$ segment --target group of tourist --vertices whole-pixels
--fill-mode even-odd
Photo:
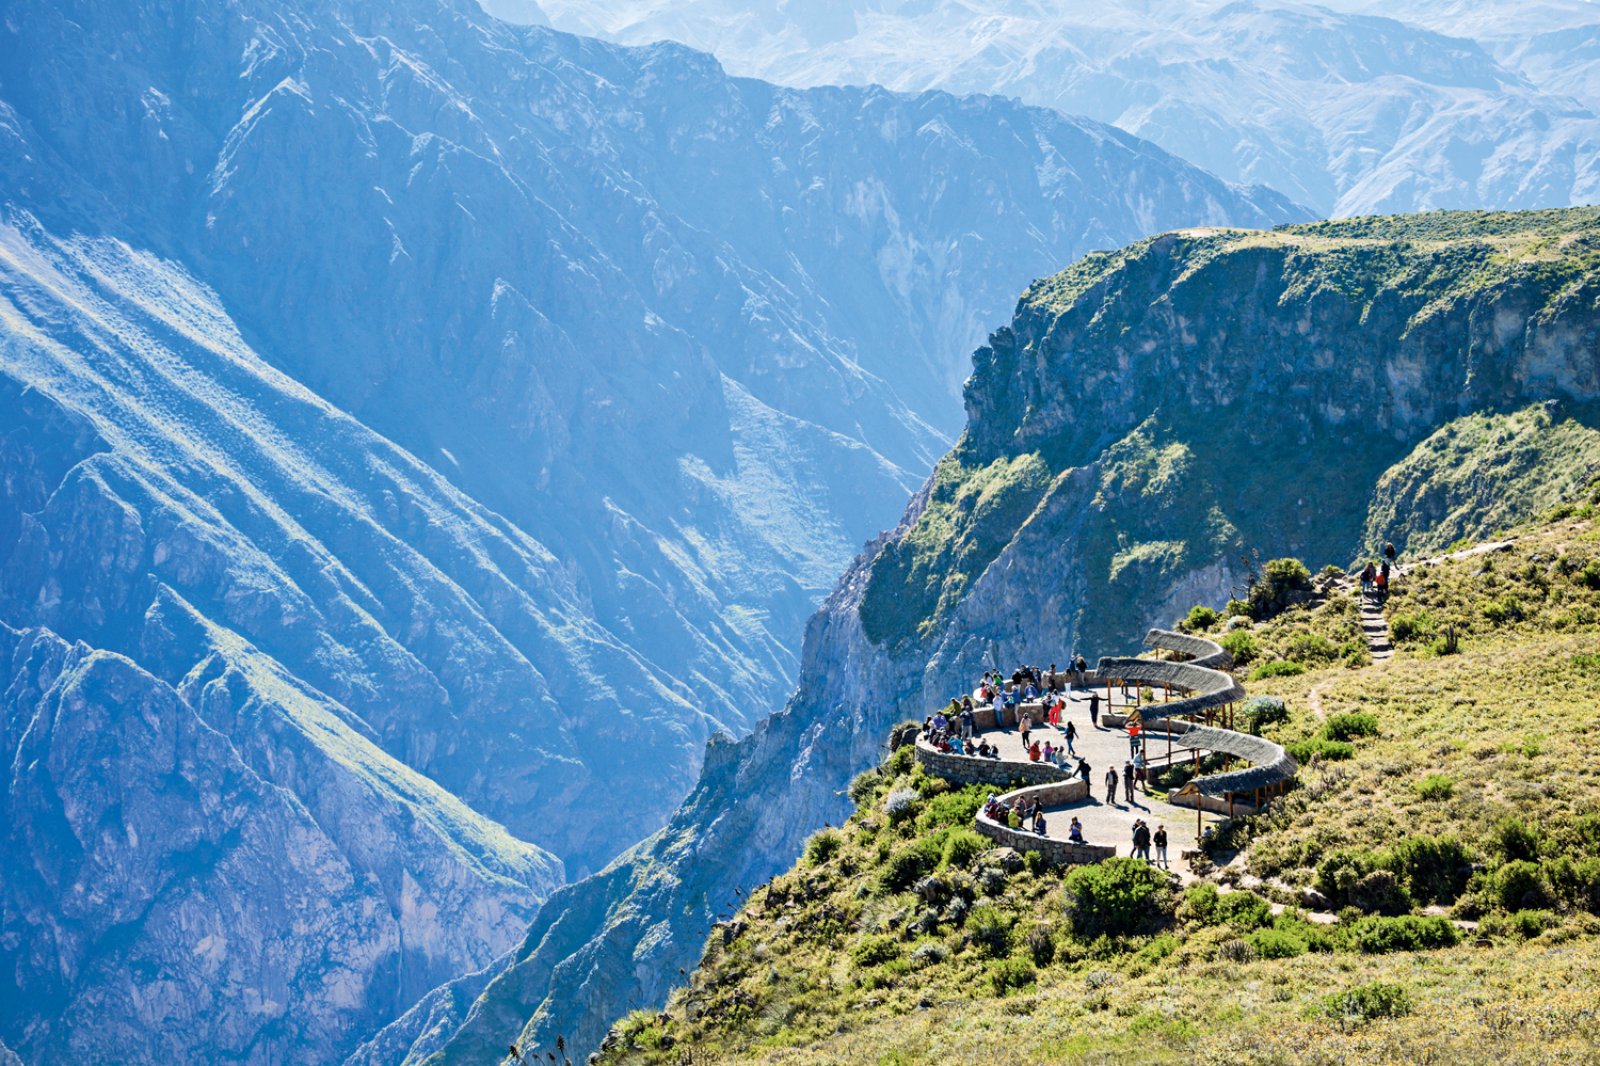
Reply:
[[[1132,858],[1142,858],[1148,862],[1154,862],[1166,869],[1169,865],[1167,855],[1168,836],[1164,826],[1159,824],[1153,835],[1147,823],[1142,819],[1135,819],[1132,831]],[[1150,849],[1153,842],[1156,849],[1156,860],[1151,860]]]
[[[999,759],[999,748],[981,736],[974,741],[970,721],[952,720],[942,711],[925,719],[920,732],[920,738],[942,753],[992,759]]]
[[[1121,781],[1125,798],[1128,803],[1132,804],[1136,786],[1148,796],[1149,792],[1147,774],[1142,750],[1135,753],[1134,758],[1125,761],[1121,774]],[[1118,771],[1113,767],[1107,770],[1105,781],[1107,802],[1115,805],[1119,780]]]
[[[1388,594],[1391,578],[1391,570],[1396,558],[1396,551],[1393,543],[1386,543],[1383,554],[1384,558],[1380,561],[1369,561],[1360,574],[1361,593],[1363,598],[1371,597],[1384,600]]]
[[[988,797],[983,809],[984,816],[1011,828],[1020,830],[1025,828],[1040,836],[1047,836],[1047,826],[1042,802],[1036,799],[1023,798],[1013,805],[1005,803],[991,793]]]

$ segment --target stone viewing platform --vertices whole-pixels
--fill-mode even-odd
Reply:
[[[1193,851],[1203,836],[1226,817],[1252,814],[1281,791],[1299,768],[1277,743],[1231,729],[1234,707],[1246,697],[1243,689],[1226,670],[1232,663],[1223,648],[1205,639],[1153,629],[1145,639],[1151,647],[1189,657],[1187,661],[1135,658],[1104,658],[1073,687],[1055,696],[1064,703],[1059,725],[1047,724],[1047,702],[1025,702],[998,727],[991,707],[974,708],[972,742],[985,741],[997,749],[997,758],[940,751],[925,734],[915,737],[916,758],[926,771],[960,785],[991,784],[1008,807],[1041,803],[1047,832],[1008,826],[979,812],[974,828],[999,843],[1023,851],[1038,851],[1055,864],[1097,862],[1118,854],[1131,854],[1135,822],[1142,819],[1152,832],[1164,825],[1168,835],[1168,866],[1183,876],[1190,874],[1184,853]],[[1139,749],[1151,774],[1187,763],[1195,772],[1185,784],[1160,800],[1142,789],[1127,795],[1124,770],[1134,754],[1126,727],[1131,719],[1141,723]],[[1064,748],[1067,723],[1075,725],[1074,753],[1062,765],[1030,759],[1017,726],[1023,714],[1033,719],[1032,740]],[[1222,772],[1199,774],[1202,754],[1223,755]],[[1105,774],[1114,768],[1118,777],[1115,800],[1106,799]],[[1072,819],[1080,822],[1084,844],[1067,840]],[[1087,783],[1078,769],[1079,756],[1091,767]],[[1098,724],[1090,722],[1090,700],[1098,705]],[[1147,691],[1165,698],[1145,700]]]

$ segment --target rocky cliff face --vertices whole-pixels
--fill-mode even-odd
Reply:
[[[4,662],[0,743],[8,755],[0,782],[0,855],[6,874],[0,901],[0,967],[13,989],[3,1023],[4,1038],[35,1064],[132,1057],[142,1060],[326,1062],[349,1049],[353,1036],[394,1015],[443,978],[487,961],[517,937],[536,900],[560,875],[548,858],[385,755],[315,694],[301,690],[252,650],[238,645],[205,661],[176,690],[121,656],[63,641],[46,630],[0,628],[0,662]]]
[[[1437,534],[1385,489],[1437,432],[1471,418],[1526,421],[1526,446],[1595,465],[1600,372],[1600,211],[1518,215],[1434,215],[1286,228],[1272,233],[1180,232],[1086,259],[1027,292],[1013,322],[977,353],[967,392],[968,429],[893,533],[869,545],[809,627],[800,686],[787,708],[738,744],[713,747],[699,786],[666,829],[593,881],[563,889],[545,906],[509,969],[487,988],[454,1036],[417,1041],[408,1062],[478,1062],[505,1045],[522,1017],[532,1015],[520,1039],[541,1049],[561,1034],[586,1050],[624,1010],[655,1004],[696,956],[710,922],[746,888],[789,866],[806,834],[846,813],[841,789],[871,762],[889,724],[941,700],[989,663],[1050,662],[1075,645],[1089,656],[1126,651],[1144,629],[1200,601],[1220,602],[1243,576],[1241,553],[1298,554],[1314,565],[1345,563],[1373,537],[1396,537],[1402,551]],[[1464,525],[1449,498],[1440,509],[1468,536],[1542,503],[1532,494]],[[1460,503],[1474,488],[1447,480],[1437,492]],[[1540,414],[1513,415],[1537,401]]]

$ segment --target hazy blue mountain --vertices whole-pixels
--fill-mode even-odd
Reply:
[[[122,1060],[332,1062],[442,981],[493,962],[560,879],[593,869],[661,825],[697,778],[708,735],[745,732],[791,690],[803,622],[859,545],[897,513],[950,440],[967,351],[1027,281],[1061,259],[1174,225],[1274,223],[1303,213],[1274,192],[1233,187],[1124,132],[1001,99],[847,89],[789,90],[727,76],[711,58],[674,45],[634,50],[496,21],[467,1],[12,0],[0,22],[0,596],[5,878],[0,884],[0,1038],[32,1064],[116,1055]]]
[[[1262,182],[1332,215],[1454,207],[1538,208],[1590,202],[1600,196],[1600,123],[1592,90],[1596,37],[1585,0],[1557,0],[1529,5],[1480,5],[1464,0],[1396,4],[1335,0],[1366,13],[1272,0],[1118,0],[1101,4],[1051,4],[1028,0],[853,0],[800,4],[771,0],[543,0],[541,15],[556,26],[634,43],[670,38],[713,52],[735,72],[797,85],[880,83],[896,89],[995,92],[1116,124],[1232,180]],[[1415,11],[1426,25],[1406,22]],[[1481,31],[1485,44],[1465,38]]]

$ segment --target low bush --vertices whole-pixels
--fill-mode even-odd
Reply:
[[[1554,902],[1553,895],[1539,864],[1532,861],[1519,859],[1504,864],[1494,870],[1490,882],[1490,894],[1495,903],[1507,911],[1546,908]]]
[[[987,790],[985,786],[969,786],[969,787],[935,796],[929,800],[918,820],[918,826],[926,831],[946,826],[970,826],[986,798]]]
[[[1508,816],[1496,822],[1491,828],[1486,842],[1489,850],[1507,861],[1535,861],[1541,852],[1543,834],[1536,827],[1531,827],[1515,816]]]
[[[1217,611],[1205,606],[1197,605],[1192,607],[1180,624],[1180,628],[1192,633],[1205,632],[1214,626],[1219,620],[1219,615]]]
[[[1479,922],[1480,935],[1525,940],[1533,939],[1559,924],[1559,917],[1551,911],[1542,909],[1523,909],[1511,914],[1495,914],[1487,916]]]
[[[870,935],[862,939],[851,951],[851,957],[857,966],[867,968],[898,958],[901,954],[901,946],[895,938],[885,935]]]
[[[989,905],[973,907],[966,919],[966,930],[971,941],[981,954],[998,957],[1008,954],[1011,947],[1013,916],[997,907]]]
[[[1164,874],[1148,863],[1118,856],[1098,864],[1076,867],[1066,877],[1064,886],[1069,920],[1074,933],[1087,940],[1101,935],[1120,936],[1153,931],[1166,924],[1172,914],[1171,892]]]
[[[1301,663],[1288,660],[1275,660],[1260,664],[1249,673],[1249,680],[1256,681],[1278,677],[1288,677],[1297,676],[1305,673],[1305,666]]]
[[[902,788],[891,792],[885,799],[883,809],[892,824],[899,824],[917,813],[919,795],[915,790]]]
[[[1270,561],[1264,566],[1262,575],[1253,582],[1248,593],[1249,612],[1254,618],[1265,619],[1277,613],[1289,604],[1296,593],[1310,590],[1310,572],[1300,560],[1291,558],[1282,558]]]
[[[1399,915],[1407,913],[1414,905],[1409,893],[1393,871],[1386,868],[1380,868],[1365,874],[1348,890],[1347,897],[1349,903],[1368,913],[1387,915]]]
[[[955,868],[966,868],[980,854],[989,848],[989,841],[977,832],[962,826],[950,830],[946,837],[941,858],[943,866]]]
[[[1265,959],[1288,958],[1305,954],[1308,950],[1308,943],[1291,931],[1273,928],[1263,928],[1252,933],[1248,939],[1258,956]]]
[[[894,850],[879,871],[878,880],[882,890],[893,893],[908,890],[919,878],[935,869],[941,857],[943,841],[938,842],[939,850],[930,849],[928,838]]]
[[[1347,712],[1330,716],[1323,725],[1322,734],[1326,739],[1337,741],[1349,741],[1355,738],[1378,736],[1379,726],[1376,717],[1369,712]]]
[[[860,806],[872,798],[881,780],[879,773],[875,770],[867,770],[857,775],[851,782],[848,788],[848,793],[850,800]]]
[[[1413,789],[1420,798],[1427,801],[1441,801],[1449,799],[1453,795],[1454,787],[1454,782],[1452,778],[1440,773],[1430,773],[1418,781],[1413,783]]]
[[[1215,885],[1208,882],[1197,882],[1185,890],[1176,908],[1176,916],[1179,921],[1192,926],[1202,926],[1214,924],[1218,919],[1218,908],[1220,896]]]
[[[1282,698],[1267,696],[1254,696],[1247,699],[1241,710],[1241,725],[1247,732],[1259,736],[1265,728],[1283,723],[1289,719],[1289,712],[1285,702]]]
[[[1036,972],[1033,965],[1026,959],[1018,957],[1011,957],[991,963],[987,971],[987,977],[996,995],[1004,996],[1035,984]]]
[[[824,864],[839,852],[843,845],[843,838],[836,830],[824,829],[813,835],[808,841],[805,848],[805,857],[812,866],[819,866]]]
[[[1471,875],[1472,859],[1462,844],[1454,837],[1418,837],[1406,837],[1388,849],[1381,863],[1396,873],[1412,897],[1421,902],[1450,903],[1455,901],[1465,889]]]
[[[1454,946],[1460,939],[1459,929],[1445,918],[1404,915],[1395,917],[1369,916],[1360,919],[1350,928],[1349,937],[1351,946],[1362,953],[1371,954],[1424,950]]]
[[[1437,631],[1438,620],[1431,612],[1425,610],[1399,611],[1389,619],[1390,635],[1394,644],[1410,644],[1425,641],[1433,638]]]
[[[1396,1018],[1405,1016],[1411,1012],[1412,1004],[1408,993],[1404,986],[1392,983],[1375,982],[1353,987],[1345,991],[1327,996],[1322,1002],[1322,1014],[1342,1022],[1359,1024],[1381,1018]]]
[[[1249,891],[1237,891],[1220,896],[1216,910],[1218,919],[1243,932],[1248,932],[1268,926],[1272,921],[1271,905],[1264,899]]]
[[[1245,666],[1259,654],[1258,645],[1250,631],[1246,629],[1235,629],[1228,632],[1218,643],[1233,659],[1236,666]]]
[[[1055,941],[1049,925],[1044,923],[1037,923],[1028,933],[1025,944],[1030,956],[1038,966],[1047,966],[1053,961],[1056,951]]]

